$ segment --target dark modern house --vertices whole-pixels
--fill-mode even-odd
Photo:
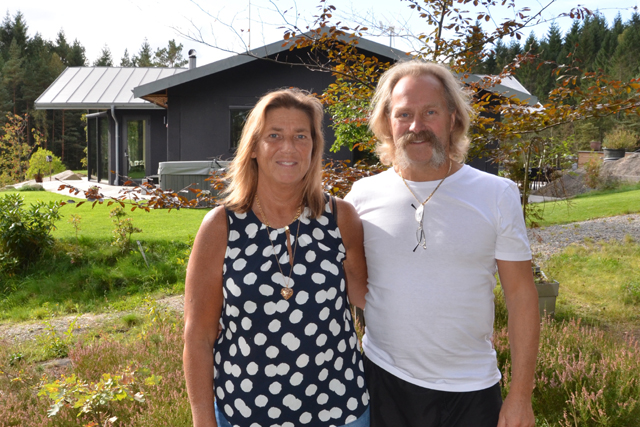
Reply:
[[[152,69],[100,68],[68,68],[36,102],[36,108],[86,109],[94,113],[88,115],[89,172],[91,177],[106,179],[113,185],[119,182],[118,176],[126,175],[135,178],[156,175],[161,162],[209,161],[233,157],[246,115],[262,95],[275,88],[296,87],[320,94],[335,80],[331,73],[314,71],[305,65],[309,51],[304,49],[289,50],[290,44],[285,45],[280,41],[245,53],[199,67],[195,63],[195,51],[190,51],[190,69],[159,69],[152,75]],[[365,39],[358,39],[358,51],[366,55],[373,56],[384,62],[395,62],[407,58],[406,53]],[[497,85],[494,90],[504,96],[515,96],[532,104],[538,101],[514,80]],[[330,126],[330,117],[325,117],[325,136],[329,148],[335,138]],[[327,152],[325,156],[337,159],[352,159],[353,154],[346,149],[336,153]],[[484,161],[472,166],[488,170]],[[93,96],[101,93],[100,102],[93,102]]]
[[[134,87],[186,71],[187,69],[153,68],[91,67],[68,67],[35,102],[35,108],[40,109],[87,110],[87,144],[88,174],[91,180],[105,181],[111,184],[119,183],[118,176],[142,177],[157,172],[158,164],[166,159],[166,152],[161,149],[166,146],[167,131],[166,126],[166,109],[145,100],[134,98],[132,91]]]

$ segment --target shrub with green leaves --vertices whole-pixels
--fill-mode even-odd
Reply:
[[[113,232],[113,240],[112,245],[119,247],[124,252],[131,248],[131,235],[134,233],[139,233],[143,231],[141,229],[133,226],[133,219],[125,216],[126,214],[121,206],[118,206],[112,210],[109,215],[112,219],[115,228]]]
[[[16,271],[27,266],[36,259],[43,251],[51,246],[53,242],[51,232],[55,227],[55,223],[60,217],[59,210],[61,202],[51,201],[47,203],[40,201],[30,205],[26,210],[24,206],[24,199],[19,194],[8,194],[0,199],[0,270],[6,272]]]
[[[50,173],[54,174],[62,172],[67,169],[59,157],[56,156],[50,151],[39,147],[35,153],[33,153],[29,161],[29,168],[26,174],[27,178],[32,178],[37,174],[44,176],[49,175]],[[52,160],[50,163],[46,161],[46,156],[51,156]]]
[[[42,386],[37,396],[45,396],[53,401],[48,413],[48,417],[54,417],[64,408],[71,408],[78,411],[77,417],[89,418],[98,424],[90,423],[85,425],[101,426],[114,423],[119,419],[112,415],[112,408],[115,403],[123,401],[135,401],[143,404],[145,400],[144,392],[139,391],[140,374],[128,367],[121,375],[112,375],[108,373],[104,373],[99,381],[89,383],[79,378],[74,373],[70,376],[64,376],[60,379]],[[148,386],[155,386],[160,382],[161,377],[154,375],[147,375],[143,383]]]
[[[610,149],[624,149],[627,151],[632,151],[638,144],[638,135],[634,132],[621,128],[617,128],[612,131],[607,133],[604,137],[603,142],[604,147]]]

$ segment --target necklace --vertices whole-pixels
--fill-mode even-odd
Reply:
[[[408,185],[401,172],[399,174],[403,181],[405,185],[412,195],[418,204],[415,214],[415,218],[418,223],[418,228],[416,234],[417,244],[413,251],[414,253],[418,247],[421,246],[426,250],[427,249],[426,242],[426,237],[424,233],[423,223],[424,213],[424,207],[429,201],[445,180],[448,177],[452,167],[452,162],[453,161],[449,160],[449,168],[447,173],[444,178],[440,181],[436,187],[428,197],[423,201],[422,203]]]
[[[297,210],[296,214],[290,223],[290,224],[298,220],[297,230],[295,240],[295,246],[292,252],[290,237],[290,232],[289,225],[284,226],[285,231],[288,255],[289,255],[290,271],[289,276],[285,278],[284,274],[277,256],[275,252],[275,247],[271,238],[269,228],[271,227],[261,206],[258,196],[256,194],[256,204],[266,227],[267,234],[272,247],[273,254],[283,279],[285,286],[280,292],[283,298],[287,301],[293,294],[293,289],[290,288],[290,282],[293,270],[295,255],[297,248],[300,224],[299,218],[301,214],[302,207],[300,205]]]

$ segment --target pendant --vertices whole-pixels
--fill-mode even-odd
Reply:
[[[280,293],[285,300],[288,300],[293,294],[293,290],[290,288],[282,288]]]
[[[421,223],[423,219],[424,209],[424,205],[420,204],[416,209],[415,213],[415,217],[416,221]]]

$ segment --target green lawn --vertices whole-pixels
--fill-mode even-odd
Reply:
[[[545,226],[565,224],[593,219],[640,212],[640,189],[631,189],[631,190],[611,192],[603,192],[592,194],[588,193],[566,201],[549,202],[544,204],[543,218],[539,223],[540,226]]]
[[[41,191],[18,192],[25,201],[25,206],[40,200],[47,202],[55,200],[64,201],[71,200],[75,202],[64,206],[59,210],[63,218],[56,223],[57,228],[52,235],[57,239],[68,239],[75,238],[75,229],[69,221],[71,215],[80,215],[80,237],[92,239],[110,239],[114,228],[112,220],[109,216],[110,211],[115,208],[116,204],[109,206],[107,202],[93,206],[85,201],[83,205],[76,205],[84,199],[61,195],[56,193]],[[143,229],[142,233],[133,235],[136,239],[147,241],[170,241],[187,242],[196,235],[203,218],[209,210],[208,209],[152,210],[148,212],[138,209],[131,211],[131,207],[129,206],[124,209],[128,216],[132,218],[134,226]],[[8,192],[0,192],[1,197]]]

